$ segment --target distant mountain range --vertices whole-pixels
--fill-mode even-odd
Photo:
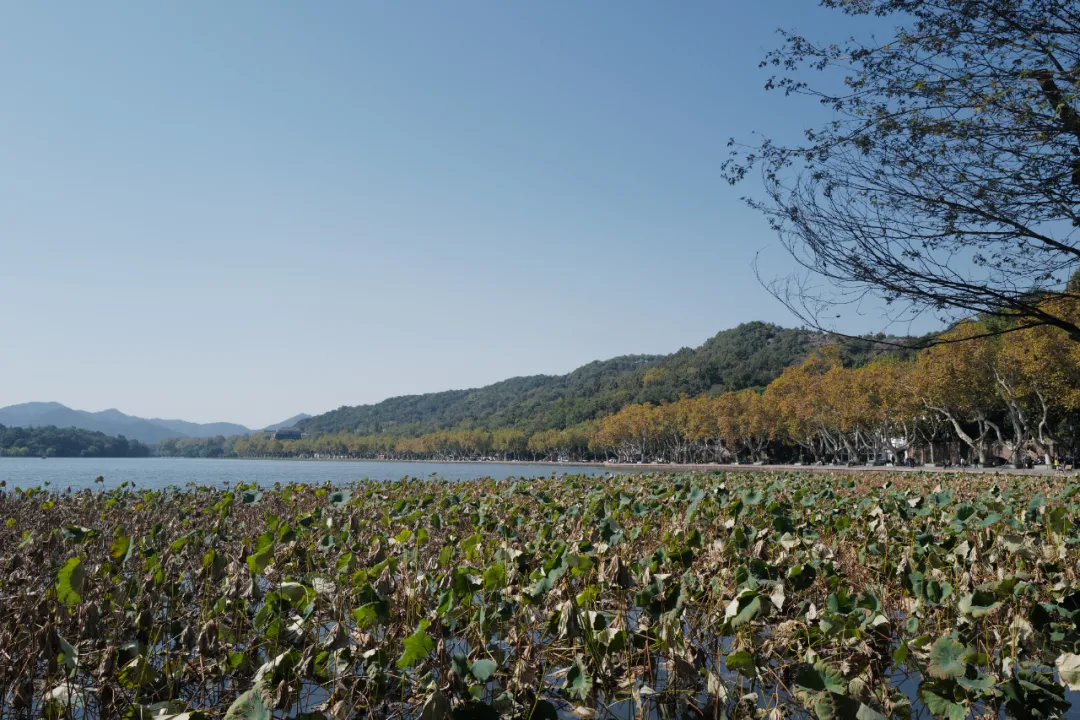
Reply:
[[[683,348],[669,355],[630,355],[589,363],[565,375],[517,377],[480,388],[396,397],[371,405],[346,406],[315,416],[301,414],[257,430],[233,423],[198,424],[185,421],[131,416],[114,409],[97,412],[77,411],[56,402],[34,402],[0,408],[0,425],[11,427],[75,427],[154,444],[166,439],[245,435],[295,425],[310,435],[336,432],[414,434],[445,428],[518,428],[532,432],[567,427],[606,416],[631,403],[675,401],[680,397],[764,387],[789,366],[803,361],[814,349],[837,341],[827,334],[754,321],[720,332],[696,348]],[[857,366],[884,355],[897,354],[897,350],[874,342],[892,337],[878,336],[839,343],[840,352],[845,366]]]
[[[265,431],[276,431],[286,427],[291,427],[306,419],[313,417],[309,414],[301,413],[276,424],[270,425],[262,429]]]
[[[128,415],[116,409],[93,412],[73,409],[56,402],[30,402],[0,408],[0,425],[11,427],[41,427],[51,425],[97,431],[112,436],[120,435],[149,444],[154,444],[167,438],[201,438],[251,434],[254,430],[235,423],[209,423],[203,424],[172,419],[144,418]],[[292,425],[309,417],[304,413],[263,429],[275,430]]]

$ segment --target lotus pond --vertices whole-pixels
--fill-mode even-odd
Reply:
[[[410,718],[425,720],[600,718],[879,718],[1001,716],[1049,719],[1069,712],[1070,686],[1080,688],[1079,486],[1064,478],[980,475],[723,473],[583,476],[514,480],[360,482],[351,486],[200,487],[59,494],[27,489],[0,496],[0,718]]]

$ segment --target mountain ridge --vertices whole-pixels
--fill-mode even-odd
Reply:
[[[74,409],[55,401],[37,401],[11,405],[0,408],[0,426],[34,428],[50,426],[61,428],[69,427],[96,432],[115,437],[122,436],[148,444],[155,444],[163,440],[173,438],[209,438],[221,435],[247,435],[257,431],[235,423],[220,422],[208,423],[196,423],[180,420],[156,418],[143,418],[127,414],[115,408],[94,412]],[[302,414],[289,419],[286,423],[300,418]],[[282,424],[276,424],[269,429],[275,429]]]
[[[627,355],[589,362],[565,374],[512,377],[481,387],[393,397],[368,405],[344,406],[315,416],[300,414],[256,431],[235,423],[193,423],[181,420],[133,417],[113,408],[95,412],[72,409],[57,402],[32,402],[0,408],[0,425],[11,427],[72,427],[154,444],[169,439],[198,439],[276,431],[294,424],[309,435],[344,432],[408,435],[453,428],[520,429],[535,432],[568,427],[609,415],[632,403],[675,401],[678,397],[764,387],[790,365],[800,362],[814,349],[835,342],[829,335],[811,330],[786,328],[763,322],[752,322],[719,332],[695,348],[684,347],[668,355]],[[883,348],[875,340],[896,339],[877,336],[838,345],[845,365],[856,366],[881,355],[895,354],[895,348]]]
[[[276,431],[286,427],[291,427],[302,421],[312,417],[312,416],[306,413],[300,413],[280,422],[262,428],[262,431]]]
[[[510,378],[482,387],[394,397],[369,405],[344,406],[299,422],[299,427],[308,434],[341,432],[417,434],[442,429],[475,427],[491,430],[510,427],[533,431],[560,429],[616,412],[627,404],[646,402],[659,403],[677,400],[682,394],[693,395],[764,387],[790,365],[801,361],[814,349],[837,341],[827,334],[810,330],[785,328],[770,323],[751,322],[718,333],[696,348],[682,348],[668,355],[628,355],[590,362],[564,375],[538,375]],[[845,364],[858,365],[872,358],[896,352],[873,341],[887,338],[875,336],[839,345]]]

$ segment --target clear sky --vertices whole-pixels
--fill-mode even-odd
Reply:
[[[758,285],[749,265],[758,250],[781,272],[787,264],[764,220],[741,205],[738,197],[759,187],[729,188],[719,175],[729,136],[750,139],[753,130],[790,137],[822,112],[811,103],[766,93],[758,63],[782,26],[833,40],[866,26],[804,0],[592,1],[565,0],[268,2],[194,2],[5,3],[0,16],[0,404],[52,399],[87,411],[115,407],[132,414],[263,426],[302,411],[312,413],[401,394],[478,386],[516,375],[566,372],[588,361],[629,353],[662,353],[697,345],[718,331],[754,319],[795,325],[796,320]],[[849,331],[879,330],[881,320],[852,317]]]

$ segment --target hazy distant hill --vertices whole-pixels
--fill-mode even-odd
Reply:
[[[188,437],[197,438],[214,437],[219,435],[226,436],[243,435],[252,433],[251,429],[239,424],[224,422],[202,424],[178,420],[151,418],[149,422],[167,428],[173,432],[173,437]]]
[[[266,431],[275,431],[287,427],[293,426],[302,421],[312,417],[311,415],[305,413],[301,413],[281,422],[262,428]]]
[[[170,438],[208,438],[220,435],[228,436],[250,434],[252,430],[242,425],[231,423],[212,423],[200,424],[180,420],[158,419],[147,419],[128,415],[116,409],[93,412],[75,410],[56,402],[31,402],[0,408],[0,424],[9,427],[42,427],[52,425],[62,428],[70,427],[99,432],[112,436],[122,436],[149,444],[155,444],[162,440]],[[300,415],[286,421],[281,425],[289,425],[308,416]]]
[[[130,416],[113,409],[95,413],[75,410],[56,402],[32,402],[0,408],[0,424],[10,427],[41,427],[54,425],[60,428],[70,427],[99,432],[112,436],[122,435],[130,439],[136,439],[149,445],[176,434],[173,430],[140,418]]]
[[[684,348],[670,355],[633,355],[589,363],[566,375],[517,377],[482,388],[397,397],[375,404],[340,408],[298,423],[308,433],[351,431],[366,433],[408,428],[416,431],[464,426],[489,428],[516,427],[532,430],[560,428],[615,412],[629,403],[674,401],[683,393],[690,395],[765,386],[791,364],[802,361],[812,349],[831,341],[822,333],[755,322],[720,332],[697,348]],[[880,346],[867,341],[844,344],[841,351],[847,363],[858,365],[883,352]]]

